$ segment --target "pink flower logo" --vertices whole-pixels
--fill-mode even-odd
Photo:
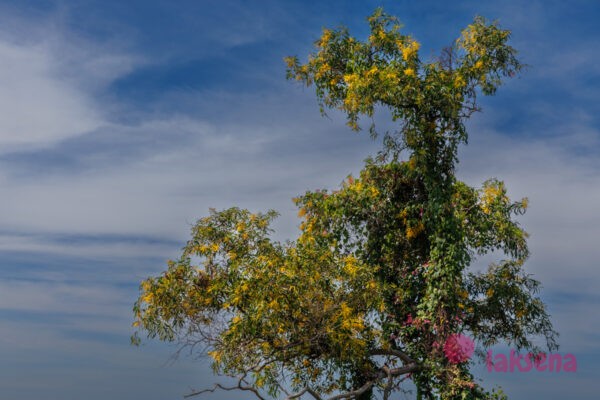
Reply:
[[[474,342],[468,337],[464,335],[460,334],[451,334],[447,339],[444,345],[444,353],[449,361],[454,364],[462,363],[470,359],[474,352]]]

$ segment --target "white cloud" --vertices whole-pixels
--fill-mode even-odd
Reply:
[[[115,303],[122,303],[123,300],[114,300],[121,298],[121,293],[114,287],[107,285],[90,284],[84,285],[79,282],[73,284],[45,281],[3,280],[0,284],[0,309],[6,309],[22,311],[50,311],[57,313],[75,314],[80,313],[91,315],[110,316],[114,309]]]
[[[71,85],[52,75],[53,61],[51,54],[42,46],[18,46],[5,42],[0,42],[0,84],[3,89],[0,93],[0,104],[4,117],[0,122],[0,151],[5,152],[12,150],[43,146],[86,132],[98,126],[101,122],[100,117],[91,104],[91,99],[84,93]]]
[[[90,234],[136,234],[146,236],[180,238],[188,233],[190,224],[212,207],[221,208],[236,205],[262,210],[270,208],[287,210],[292,205],[291,198],[309,189],[335,185],[342,180],[365,154],[348,148],[337,149],[354,158],[348,164],[331,157],[318,160],[311,159],[310,151],[317,148],[317,144],[310,145],[297,155],[285,142],[286,138],[306,134],[306,127],[299,128],[280,126],[269,127],[232,125],[217,128],[205,123],[188,119],[175,118],[170,120],[149,121],[137,127],[113,126],[113,137],[143,135],[152,136],[155,131],[158,135],[179,137],[183,143],[160,143],[145,155],[133,154],[131,159],[121,158],[117,164],[111,163],[111,155],[82,173],[70,172],[27,179],[6,174],[0,182],[4,195],[0,222],[5,229],[20,232],[44,232]],[[284,154],[271,154],[272,148],[282,147]],[[286,128],[286,135],[279,134]],[[312,139],[317,131],[309,134]]]
[[[593,156],[575,155],[570,147],[571,143],[595,142],[598,136],[594,131],[572,128],[564,132],[577,132],[558,136],[554,140],[513,138],[488,132],[478,132],[478,136],[473,135],[468,149],[463,152],[465,156],[461,165],[461,174],[471,183],[477,185],[484,180],[494,176],[505,181],[512,198],[528,197],[531,203],[527,214],[519,219],[531,235],[530,244],[532,254],[529,264],[532,271],[545,277],[544,283],[547,288],[571,292],[575,287],[588,292],[595,291],[592,281],[600,285],[600,277],[596,272],[600,254],[595,238],[600,237],[600,215],[597,211],[597,206],[600,202],[600,179],[597,174],[600,164]],[[589,285],[579,286],[586,281]]]
[[[155,241],[151,238],[134,240],[128,240],[124,238],[120,241],[116,239],[109,240],[105,237],[94,237],[82,243],[71,243],[67,240],[61,240],[51,236],[38,235],[14,234],[0,234],[0,252],[15,253],[40,254],[59,256],[83,257],[100,261],[112,261],[119,259],[139,258],[141,254],[149,258],[154,257],[163,258],[167,255],[176,256],[175,252],[178,248],[173,242],[163,243]]]
[[[84,39],[65,29],[53,19],[43,19],[27,20],[15,15],[4,14],[0,19],[3,26],[0,32],[0,84],[2,88],[0,95],[0,105],[3,115],[0,125],[0,154],[20,150],[47,147],[66,139],[82,135],[101,126],[106,123],[106,106],[98,103],[95,96],[114,80],[142,62],[140,58],[126,53],[110,43],[99,43]]]

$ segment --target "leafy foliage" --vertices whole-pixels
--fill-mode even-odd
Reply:
[[[540,285],[521,269],[528,254],[525,232],[513,218],[526,210],[527,200],[511,201],[502,182],[491,179],[477,189],[457,180],[454,173],[458,145],[468,140],[464,122],[477,109],[476,93],[494,94],[503,77],[512,76],[522,68],[508,42],[509,32],[478,17],[438,61],[422,62],[417,41],[402,34],[397,20],[378,10],[369,18],[372,33],[364,43],[350,36],[346,29],[324,31],[306,65],[293,56],[287,59],[289,77],[314,86],[323,111],[333,107],[347,114],[349,127],[359,130],[360,115],[371,117],[378,106],[388,107],[400,128],[385,135],[384,148],[376,159],[368,159],[358,178],[348,177],[337,191],[310,191],[294,200],[299,209],[301,234],[295,242],[280,243],[270,239],[270,225],[277,213],[255,214],[236,208],[212,212],[197,222],[179,260],[169,262],[167,271],[142,283],[140,297],[135,305],[136,323],[151,337],[203,346],[212,358],[215,372],[239,379],[234,387],[219,385],[212,388],[249,390],[258,397],[369,398],[380,391],[385,399],[402,388],[404,379],[413,379],[419,399],[479,399],[504,398],[503,392],[489,393],[476,384],[469,370],[470,361],[457,357],[448,359],[443,346],[452,335],[466,332],[485,347],[502,340],[524,350],[539,351],[531,339],[542,334],[549,349],[556,348],[555,335],[542,302],[535,296]],[[507,259],[492,265],[486,273],[469,272],[468,267],[476,257],[493,251],[502,251]]]

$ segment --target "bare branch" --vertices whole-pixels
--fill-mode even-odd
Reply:
[[[245,385],[243,383],[246,375],[242,375],[238,380],[237,385],[233,386],[225,386],[221,384],[217,383],[210,389],[206,389],[198,391],[195,391],[184,396],[184,398],[188,398],[196,396],[205,393],[210,393],[214,392],[218,389],[228,391],[236,390],[249,391],[253,393],[258,399],[262,400],[266,400],[260,393],[257,389],[251,386]]]
[[[285,400],[290,400],[298,398],[307,393],[311,394],[316,400],[322,400],[321,396],[309,387],[305,387],[305,388],[298,392],[294,394],[292,394],[285,398]]]
[[[390,372],[388,368],[384,365],[384,370],[387,374],[388,382],[384,390],[383,396],[383,400],[389,400],[389,396],[393,388],[393,384],[394,382],[393,377]]]
[[[367,382],[361,387],[353,391],[348,392],[337,395],[329,398],[328,400],[337,400],[344,399],[355,398],[359,396],[374,386],[374,384],[379,380],[379,376],[378,378]]]
[[[370,351],[371,356],[372,355],[376,355],[393,356],[400,358],[403,362],[405,364],[412,364],[410,363],[416,364],[416,362],[405,353],[400,350],[396,349],[375,349]]]
[[[415,363],[411,363],[409,364],[399,368],[392,369],[390,370],[390,374],[395,377],[398,376],[406,374],[412,372],[416,371],[419,369],[419,365]]]
[[[290,394],[284,399],[286,400],[290,400],[295,399],[300,397],[304,394],[307,393],[308,389],[306,386],[304,389],[296,393]]]

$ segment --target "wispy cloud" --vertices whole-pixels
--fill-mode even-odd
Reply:
[[[72,85],[53,75],[53,58],[42,45],[18,46],[5,42],[0,42],[0,56],[2,63],[0,70],[0,84],[3,88],[0,97],[0,106],[6,116],[0,123],[0,151],[5,152],[18,149],[46,146],[69,137],[78,135],[95,128],[101,123],[100,116],[91,104],[91,99],[83,92]]]
[[[3,89],[0,95],[0,105],[4,114],[0,126],[0,155],[14,151],[46,148],[66,139],[76,137],[98,128],[106,123],[108,109],[94,97],[100,93],[115,79],[131,70],[140,60],[134,55],[128,54],[108,43],[94,42],[74,34],[51,18],[41,17],[29,20],[19,15],[4,13],[0,19],[4,23],[0,32],[0,83]]]

